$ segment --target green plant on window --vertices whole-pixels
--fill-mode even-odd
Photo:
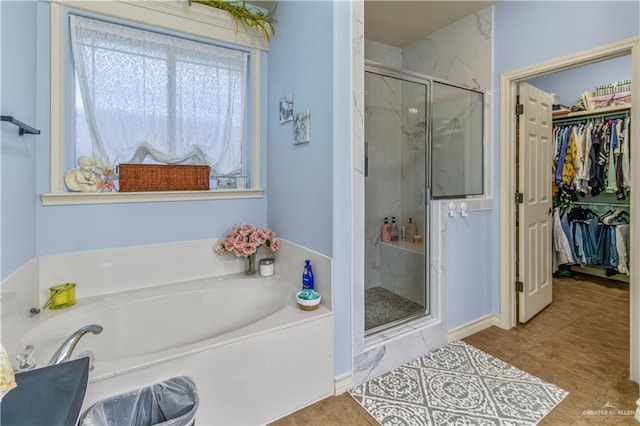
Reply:
[[[223,10],[229,13],[237,24],[238,22],[249,28],[255,28],[263,33],[266,40],[269,41],[271,35],[275,34],[275,30],[273,25],[276,21],[272,18],[277,7],[277,3],[265,13],[256,8],[247,8],[245,0],[189,0],[189,4],[193,3],[197,3]]]

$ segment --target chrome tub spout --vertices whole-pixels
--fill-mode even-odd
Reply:
[[[90,324],[79,329],[70,335],[56,351],[53,355],[48,365],[55,365],[69,360],[74,349],[83,335],[90,332],[94,334],[98,334],[102,332],[103,328],[102,326],[95,324]]]

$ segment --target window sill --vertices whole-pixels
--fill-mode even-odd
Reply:
[[[41,195],[42,206],[76,205],[95,204],[106,204],[129,203],[186,201],[229,199],[263,198],[264,194],[264,189],[231,189],[227,190],[193,191],[142,192],[124,192],[86,193],[78,192],[56,193],[46,193]]]

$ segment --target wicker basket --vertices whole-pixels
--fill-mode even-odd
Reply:
[[[176,191],[199,190],[209,190],[209,183],[210,167],[206,165],[166,165],[144,164],[119,164],[119,192]]]

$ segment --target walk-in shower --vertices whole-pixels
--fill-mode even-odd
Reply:
[[[483,93],[414,73],[395,70],[367,63],[365,69],[365,335],[369,335],[429,314],[429,282],[430,234],[429,203],[432,198],[464,197],[483,194]],[[383,227],[386,222],[392,227],[391,236]]]

